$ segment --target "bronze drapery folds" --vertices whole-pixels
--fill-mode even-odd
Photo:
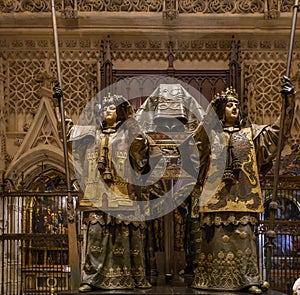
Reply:
[[[278,146],[279,128],[279,118],[274,124],[261,126],[253,124],[248,127],[241,127],[240,108],[238,98],[234,89],[229,88],[224,92],[216,95],[208,109],[207,113],[193,135],[201,154],[200,170],[198,182],[192,195],[194,224],[198,224],[201,229],[200,235],[192,240],[198,246],[194,255],[195,273],[192,285],[195,288],[204,289],[233,291],[247,289],[249,293],[260,294],[266,287],[267,283],[261,281],[257,261],[257,254],[254,229],[258,221],[258,213],[263,212],[263,204],[259,179],[259,175],[271,162],[275,157]],[[289,79],[282,85],[282,92],[286,94],[288,106],[293,110],[294,100],[294,91]],[[214,163],[213,159],[223,155],[225,157],[224,161],[223,172],[219,177],[213,177],[220,169],[218,160]],[[222,129],[210,128],[219,121]],[[292,121],[292,115],[285,123],[290,126]],[[216,113],[215,122],[212,118],[212,112]],[[212,134],[207,134],[207,130]]]

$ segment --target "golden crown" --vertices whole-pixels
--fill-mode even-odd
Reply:
[[[221,95],[220,93],[218,93],[213,97],[216,99],[220,99],[224,101],[233,100],[238,100],[238,95],[235,89],[231,86],[229,87],[227,87],[225,91],[221,91]]]
[[[114,95],[116,94],[112,95],[111,93],[108,93],[108,96],[103,98],[103,105],[112,104],[118,105],[125,101],[124,97],[120,95]]]
[[[123,108],[123,106],[125,107],[129,107],[130,105],[130,103],[121,95],[117,95],[109,93],[108,94],[108,95],[102,98],[102,102],[98,103],[95,104],[95,112],[100,114],[103,110],[104,107],[109,105],[114,104],[117,108],[122,105]],[[126,101],[126,105],[124,106],[124,104]]]
[[[238,99],[238,95],[236,91],[236,89],[235,89],[231,86],[229,87],[227,87],[225,93],[225,94],[227,97],[228,98],[233,98]]]

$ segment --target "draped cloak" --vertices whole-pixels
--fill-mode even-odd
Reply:
[[[76,170],[81,173],[79,181],[84,191],[84,196],[80,203],[80,208],[83,212],[83,218],[86,228],[85,259],[82,272],[82,283],[101,289],[131,289],[135,287],[146,288],[150,286],[146,278],[144,250],[144,236],[145,226],[143,221],[130,221],[130,214],[136,209],[131,202],[140,198],[130,186],[129,181],[130,175],[135,172],[141,173],[147,166],[148,143],[146,138],[141,135],[134,139],[129,147],[128,140],[128,130],[115,128],[104,129],[99,131],[93,126],[74,126],[70,129],[70,139],[73,143],[73,154]],[[109,170],[99,172],[97,168],[97,162],[103,151],[103,143],[108,150],[106,159]],[[124,212],[129,219],[119,218],[117,213],[109,214],[110,210]],[[104,174],[108,172],[112,179],[106,183]]]
[[[201,289],[222,290],[232,291],[239,290],[255,285],[259,286],[261,282],[258,266],[257,247],[254,230],[258,220],[258,213],[263,212],[263,203],[259,179],[259,171],[269,164],[276,155],[279,128],[278,121],[273,125],[269,126],[250,125],[250,127],[241,129],[233,128],[225,129],[221,132],[214,134],[211,138],[211,145],[202,124],[194,133],[194,138],[199,148],[201,157],[200,162],[199,183],[192,195],[192,216],[194,217],[193,230],[194,237],[193,242],[195,271],[192,287]],[[225,152],[218,155],[226,155],[223,178],[212,177],[218,167],[214,167],[211,160],[214,152],[222,149],[225,148]],[[234,179],[230,182],[223,179],[229,163],[228,159],[233,156],[241,164],[237,171],[233,171]],[[205,191],[204,195],[200,193]]]

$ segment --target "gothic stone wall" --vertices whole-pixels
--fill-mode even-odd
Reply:
[[[260,124],[268,124],[274,121],[280,112],[281,99],[279,94],[282,77],[285,73],[291,20],[292,1],[136,1],[127,1],[120,5],[115,0],[107,1],[56,1],[61,65],[65,105],[67,111],[75,122],[86,103],[101,89],[100,69],[105,56],[105,41],[109,36],[111,47],[111,58],[114,69],[149,69],[158,70],[167,68],[171,41],[175,69],[228,69],[231,36],[240,41],[240,62],[242,70],[242,97],[249,122]],[[1,25],[0,34],[0,100],[1,104],[0,119],[1,148],[0,153],[0,172],[5,171],[13,165],[14,158],[20,148],[24,143],[24,139],[34,119],[42,97],[48,97],[51,101],[51,90],[56,78],[56,67],[51,22],[50,1],[18,1],[0,2]],[[296,89],[299,90],[299,71],[300,39],[296,34],[291,76]],[[286,153],[299,144],[300,132],[300,107],[297,101],[296,117]],[[51,145],[54,140],[50,125],[45,125],[43,131],[36,140],[36,149],[41,144]],[[15,175],[21,175],[15,171]]]

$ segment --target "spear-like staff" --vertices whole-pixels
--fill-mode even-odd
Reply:
[[[63,142],[64,160],[66,177],[67,195],[67,203],[68,225],[68,232],[69,254],[69,263],[71,271],[70,274],[70,280],[71,290],[77,290],[80,285],[80,278],[79,257],[77,241],[76,224],[76,217],[71,189],[70,175],[68,153],[68,149],[66,133],[65,120],[65,115],[64,104],[62,95],[56,98],[58,98],[61,119],[62,138]],[[59,56],[58,37],[56,21],[56,14],[55,9],[54,0],[51,0],[52,21],[53,25],[53,29],[54,41],[56,60],[57,72],[57,76],[58,82],[60,87],[62,87],[61,79],[60,60]]]
[[[283,91],[282,107],[281,107],[279,135],[275,162],[274,167],[274,180],[273,184],[272,197],[271,201],[269,205],[270,213],[270,220],[269,227],[267,233],[268,240],[266,244],[267,249],[266,274],[267,280],[269,280],[272,260],[272,252],[274,245],[272,240],[276,238],[275,225],[275,215],[278,205],[276,200],[278,192],[278,186],[280,165],[281,155],[284,137],[284,124],[286,117],[286,105],[288,93],[284,92]],[[294,0],[293,13],[289,44],[288,54],[287,59],[287,64],[286,71],[284,79],[289,79],[290,75],[291,65],[293,53],[294,39],[297,21],[298,5],[299,7],[298,0]]]

